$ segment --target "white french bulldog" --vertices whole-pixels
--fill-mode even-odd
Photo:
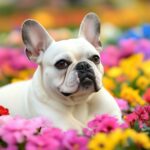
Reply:
[[[74,39],[64,40],[56,42],[52,38],[40,24],[34,20],[26,20],[22,27],[22,35],[23,41],[26,47],[26,53],[29,59],[35,61],[39,65],[31,80],[12,84],[5,86],[0,89],[0,105],[2,105],[9,109],[10,115],[14,116],[17,115],[29,118],[37,116],[42,116],[46,117],[53,122],[54,126],[61,128],[65,130],[70,129],[74,129],[81,130],[87,122],[97,114],[109,114],[116,117],[121,121],[121,112],[115,100],[106,90],[102,85],[103,67],[100,61],[99,54],[102,48],[99,40],[100,30],[100,23],[97,15],[93,13],[88,13],[83,20],[80,27],[78,38]]]

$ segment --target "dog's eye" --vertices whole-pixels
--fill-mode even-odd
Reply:
[[[96,64],[99,64],[100,62],[100,57],[98,55],[94,55],[89,59],[92,61]]]
[[[60,61],[56,62],[55,67],[58,69],[66,69],[70,64],[71,63],[65,60],[58,60]]]

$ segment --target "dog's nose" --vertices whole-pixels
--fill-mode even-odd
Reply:
[[[82,72],[89,70],[91,67],[87,62],[83,61],[81,62],[79,62],[76,66],[76,70],[78,71],[82,71],[80,72],[84,71]]]
[[[99,90],[96,82],[96,79],[94,71],[92,67],[88,62],[84,61],[81,62],[80,62],[76,65],[75,69],[77,70],[79,79],[80,81],[80,86],[86,89],[88,89],[92,87],[93,87],[96,92]]]

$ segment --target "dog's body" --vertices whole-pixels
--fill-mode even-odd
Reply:
[[[116,117],[121,121],[121,113],[119,108],[113,97],[108,93],[102,85],[103,67],[99,60],[99,53],[101,49],[99,40],[100,26],[97,16],[90,12],[82,21],[79,34],[79,38],[66,40],[55,42],[47,33],[43,27],[33,20],[26,21],[23,26],[22,31],[23,40],[26,46],[26,53],[28,57],[38,63],[39,65],[32,79],[31,80],[8,85],[0,89],[0,104],[8,108],[12,116],[19,115],[25,117],[45,116],[52,121],[55,126],[66,130],[71,128],[79,130],[92,118],[96,115],[101,114],[109,114]]]

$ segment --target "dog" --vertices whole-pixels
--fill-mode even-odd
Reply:
[[[99,39],[100,33],[100,22],[98,16],[93,12],[86,14],[81,23],[78,36],[77,38],[58,41],[56,42],[48,33],[41,24],[34,20],[30,19],[25,21],[22,26],[22,38],[26,48],[25,51],[28,58],[38,64],[38,67],[31,80],[10,84],[0,88],[0,104],[9,109],[10,115],[14,116],[18,115],[23,117],[30,118],[38,116],[42,116],[47,118],[52,121],[54,126],[64,130],[71,129],[81,130],[90,119],[94,118],[95,115],[102,114],[108,114],[117,118],[121,122],[121,112],[115,100],[103,86],[102,81],[104,71],[99,55],[102,50],[101,43]]]

